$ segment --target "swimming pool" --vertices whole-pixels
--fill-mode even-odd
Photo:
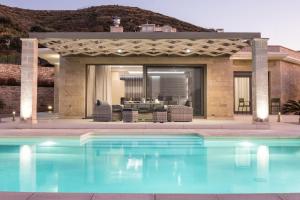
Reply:
[[[204,138],[197,135],[149,135],[145,136],[127,135],[105,135],[79,140],[75,139],[42,138],[20,139],[0,139],[0,191],[47,192],[84,192],[107,193],[229,193],[275,193],[300,192],[300,139],[269,139],[247,138]]]

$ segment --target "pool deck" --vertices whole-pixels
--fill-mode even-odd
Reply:
[[[298,116],[282,116],[282,120],[279,124],[277,121],[277,116],[271,116],[269,124],[253,124],[251,116],[244,115],[240,116],[235,116],[235,120],[212,120],[196,119],[192,122],[183,123],[177,122],[170,122],[162,124],[158,123],[144,122],[138,123],[106,122],[92,122],[92,120],[74,119],[65,119],[41,118],[38,124],[33,125],[19,122],[18,121],[12,122],[10,118],[4,119],[0,125],[0,137],[79,137],[88,134],[152,134],[182,134],[197,133],[203,136],[222,136],[226,137],[231,136],[241,136],[274,137],[300,137],[300,126],[298,123]]]
[[[203,194],[205,195],[183,194],[91,194],[93,193],[87,194],[78,194],[56,193],[0,193],[0,199],[3,200],[300,200],[300,194],[238,194],[234,195],[230,194],[226,194],[214,195],[216,194],[209,195]]]

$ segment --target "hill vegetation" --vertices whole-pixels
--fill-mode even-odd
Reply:
[[[61,10],[57,11],[41,10],[33,10],[11,7],[0,5],[0,36],[21,37],[26,36],[28,32],[97,32],[107,32],[112,24],[112,17],[117,16],[121,17],[121,23],[124,28],[124,31],[131,32],[139,31],[139,25],[147,23],[153,23],[159,25],[169,25],[176,28],[180,32],[200,32],[215,31],[213,30],[199,27],[183,21],[157,13],[135,7],[113,5],[99,6],[76,10]]]

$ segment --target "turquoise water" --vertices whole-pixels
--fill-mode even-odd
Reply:
[[[0,191],[49,192],[86,192],[109,193],[273,193],[300,192],[300,139],[267,139],[245,138],[203,138],[196,135],[160,136],[116,136],[103,136],[81,139],[33,138],[35,139],[0,139]]]

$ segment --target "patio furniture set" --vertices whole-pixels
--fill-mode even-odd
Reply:
[[[188,106],[182,105],[170,105],[166,106],[156,102],[150,103],[133,103],[135,102],[124,104],[123,106],[119,105],[112,105],[112,106],[105,102],[99,104],[98,100],[94,107],[93,116],[93,120],[99,122],[121,121],[126,122],[152,122],[157,123],[157,122],[161,123],[170,122],[191,122],[193,119],[193,108]]]

